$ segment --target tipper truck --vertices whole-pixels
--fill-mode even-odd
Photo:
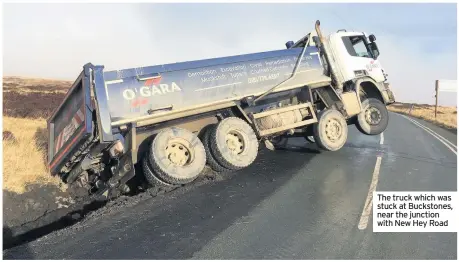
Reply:
[[[206,164],[217,172],[239,170],[251,165],[256,158],[261,144],[272,150],[276,149],[280,141],[291,136],[301,136],[317,144],[322,150],[333,151],[339,150],[347,141],[348,125],[354,124],[365,135],[377,135],[384,131],[388,124],[387,105],[395,102],[386,74],[377,59],[380,53],[374,35],[343,30],[323,37],[318,20],[314,30],[296,42],[290,41],[286,43],[286,49],[266,52],[162,65],[107,71],[102,67],[87,63],[60,105],[48,120],[49,143],[48,161],[51,174],[59,176],[66,184],[82,186],[89,194],[109,198],[130,191],[127,182],[137,175],[143,175],[151,186],[170,186],[190,183],[202,174]]]

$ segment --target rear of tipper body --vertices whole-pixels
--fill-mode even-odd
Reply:
[[[347,125],[356,124],[363,133],[370,135],[378,134],[386,128],[388,115],[385,105],[395,102],[385,75],[376,59],[379,54],[375,41],[369,42],[363,33],[338,32],[326,38],[322,34],[318,20],[315,30],[296,42],[289,41],[287,49],[228,57],[111,71],[104,71],[104,67],[86,64],[64,100],[48,121],[49,137],[48,159],[51,173],[59,176],[69,185],[87,189],[88,194],[105,199],[129,192],[130,188],[126,183],[136,176],[143,176],[151,186],[175,186],[190,183],[200,176],[206,164],[216,172],[236,171],[251,165],[256,159],[261,143],[271,150],[277,150],[288,137],[299,136],[315,142],[320,149],[331,151],[339,150],[347,140]],[[356,56],[352,50],[356,44],[362,44],[368,52],[361,56]],[[381,82],[373,76],[378,69],[385,77]],[[349,65],[355,74],[349,77]]]

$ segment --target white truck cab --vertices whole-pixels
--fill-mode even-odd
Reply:
[[[380,63],[377,59],[379,55],[379,51],[376,44],[376,39],[374,35],[367,37],[365,33],[357,32],[347,32],[339,31],[328,36],[327,40],[334,57],[336,58],[335,62],[344,82],[348,81],[360,76],[368,76],[376,82],[384,82],[386,79]]]
[[[316,22],[316,30],[311,32],[297,42],[290,41],[286,43],[286,48],[298,48],[306,46],[314,46],[318,47],[322,45],[319,49],[321,51],[319,55],[322,63],[326,63],[327,73],[332,79],[332,85],[336,95],[340,96],[348,110],[350,122],[355,124],[362,133],[369,135],[379,134],[384,129],[382,124],[378,124],[381,120],[381,111],[385,109],[385,105],[396,102],[394,96],[387,81],[387,77],[378,59],[380,52],[376,43],[376,37],[372,34],[368,35],[363,32],[352,32],[344,30],[339,30],[327,36],[323,36],[319,28],[320,22]],[[358,106],[354,106],[357,102]]]
[[[377,59],[380,53],[376,43],[376,37],[372,34],[368,36],[363,32],[348,32],[344,30],[340,30],[331,34],[324,38],[328,47],[337,70],[336,70],[342,83],[352,80],[359,77],[365,76],[369,77],[376,82],[383,82],[387,81],[386,75],[380,63]],[[286,43],[287,48],[302,47],[307,43],[308,46],[316,46],[316,41],[312,40],[318,35],[315,31],[312,31],[303,38],[296,42],[290,41]]]

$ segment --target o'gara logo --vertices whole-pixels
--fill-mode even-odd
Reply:
[[[154,78],[146,80],[143,86],[137,89],[138,88],[131,89],[127,89],[123,91],[123,95],[124,99],[132,101],[130,106],[134,107],[144,105],[148,103],[148,97],[157,96],[161,96],[170,93],[179,92],[183,90],[180,87],[176,82],[166,83],[161,83],[162,78],[163,77],[159,76]]]
[[[371,69],[378,68],[380,67],[379,63],[375,63],[375,61],[373,60],[369,62],[371,63],[367,65],[366,64],[366,69],[370,72],[373,70]]]

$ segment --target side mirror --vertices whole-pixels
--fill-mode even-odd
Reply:
[[[288,50],[289,49],[294,45],[294,42],[292,41],[287,41],[289,42],[285,42],[287,43],[285,44]]]
[[[368,45],[373,55],[373,58],[376,59],[377,59],[380,54],[379,50],[376,43],[374,42],[370,42],[372,43],[368,43],[370,44]]]
[[[372,33],[369,37],[370,42],[372,43],[376,41],[376,38]]]

